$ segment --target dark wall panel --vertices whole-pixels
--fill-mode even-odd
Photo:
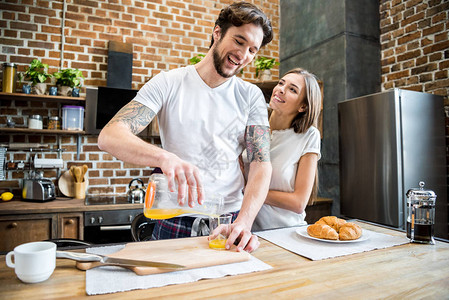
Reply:
[[[319,196],[328,197],[334,199],[333,214],[339,214],[339,164],[338,141],[338,115],[337,104],[343,100],[373,93],[380,91],[380,55],[379,32],[379,2],[374,0],[362,0],[358,1],[342,0],[281,0],[280,75],[295,67],[303,67],[315,74],[323,81],[324,89],[323,134],[322,147],[322,158],[319,163],[320,187]]]

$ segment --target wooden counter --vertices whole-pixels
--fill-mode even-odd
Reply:
[[[261,239],[261,246],[253,255],[274,267],[270,270],[216,279],[201,280],[197,282],[149,289],[94,296],[87,296],[85,292],[85,273],[76,269],[73,261],[58,259],[56,269],[51,278],[45,282],[34,284],[21,283],[14,274],[14,270],[6,267],[4,256],[0,257],[0,293],[3,299],[65,299],[69,298],[110,299],[134,299],[165,298],[201,299],[212,298],[241,299],[296,299],[300,298],[317,299],[382,299],[386,298],[401,299],[407,298],[414,299],[420,298],[447,299],[449,295],[449,244],[437,241],[436,245],[409,244],[319,261],[312,261],[290,252]],[[404,235],[404,233],[362,223],[363,228],[393,235]]]
[[[0,201],[0,215],[25,214],[50,213],[77,212],[111,210],[136,209],[141,208],[143,209],[143,204],[132,204],[134,203],[125,204],[92,205],[85,205],[83,199],[76,199],[59,197],[56,199],[51,201],[38,203],[39,202],[29,202],[18,200],[13,200],[5,202]]]
[[[32,241],[67,238],[80,240],[84,240],[84,213],[91,211],[134,210],[134,214],[141,209],[143,213],[143,204],[134,204],[130,203],[120,204],[96,205],[85,205],[84,200],[80,199],[61,198],[46,202],[29,202],[17,200],[13,200],[6,202],[0,201],[0,254],[5,253],[20,244]]]

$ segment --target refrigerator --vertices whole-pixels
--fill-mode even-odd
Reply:
[[[443,97],[425,93],[399,89],[393,89],[388,91],[347,100],[338,103],[340,172],[340,211],[342,216],[364,220],[403,229],[405,228],[407,215],[406,192],[412,188],[418,188],[420,181],[426,182],[424,188],[436,192],[435,236],[448,239],[448,207],[447,192],[445,118],[443,103]]]

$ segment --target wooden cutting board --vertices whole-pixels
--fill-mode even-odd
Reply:
[[[163,262],[183,265],[187,267],[183,270],[233,263],[250,260],[250,254],[246,252],[237,252],[235,246],[229,250],[217,250],[209,248],[207,236],[198,237],[151,241],[143,242],[129,243],[121,250],[108,256],[116,258],[123,258],[152,261]],[[176,269],[165,269],[145,267],[129,267],[129,269],[140,275],[145,275],[163,273],[177,271]],[[94,266],[89,262],[77,262],[78,269],[86,270]]]

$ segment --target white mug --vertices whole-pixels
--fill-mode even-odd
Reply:
[[[54,271],[56,263],[56,244],[52,242],[44,242],[33,242],[20,245],[16,247],[6,255],[6,261],[7,267],[14,268],[17,276],[21,281],[28,283],[35,283],[44,281],[48,279]],[[12,261],[12,257],[14,257],[14,262]]]

